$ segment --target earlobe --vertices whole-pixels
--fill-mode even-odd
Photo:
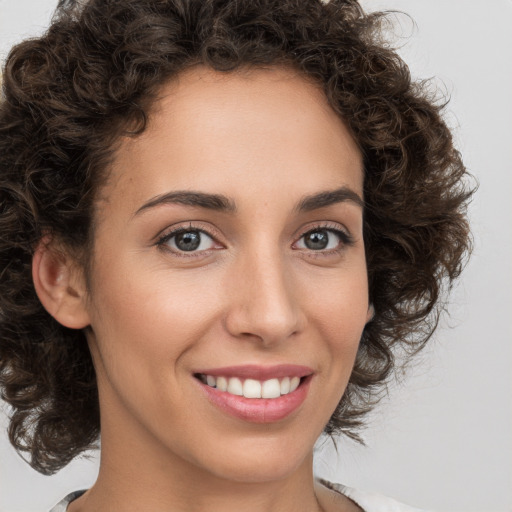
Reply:
[[[39,244],[34,254],[32,262],[32,274],[35,290],[44,308],[63,326],[74,329],[82,329],[90,324],[88,313],[85,306],[86,289],[82,272],[77,264],[69,255],[53,246],[49,239],[43,239]]]
[[[372,321],[375,315],[375,310],[372,302],[371,304],[370,302],[367,313],[366,324],[367,324]]]

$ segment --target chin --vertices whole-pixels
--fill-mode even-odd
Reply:
[[[217,477],[226,480],[250,484],[284,480],[295,473],[304,463],[305,459],[312,457],[313,449],[313,442],[309,443],[305,440],[295,437],[292,443],[284,441],[279,435],[272,436],[269,432],[270,437],[264,440],[258,439],[248,441],[237,447],[233,447],[229,450],[220,450],[215,454],[211,454],[214,460],[211,464],[205,465],[206,460],[202,459],[201,464]],[[310,445],[310,449],[304,449]]]
[[[292,475],[300,466],[300,461],[292,462],[284,457],[280,460],[264,461],[262,459],[249,461],[248,460],[232,464],[227,467],[219,467],[216,476],[226,480],[241,483],[253,484],[285,480]]]

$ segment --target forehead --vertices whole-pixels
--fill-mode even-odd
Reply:
[[[305,79],[299,72],[288,68],[247,69],[223,73],[199,66],[184,72],[162,88],[150,111],[147,128],[139,137],[122,139],[112,165],[112,179],[104,192],[108,195],[120,194],[125,202],[141,203],[151,197],[173,189],[193,189],[233,196],[251,188],[262,193],[280,190],[300,194],[347,185],[362,194],[362,158],[357,146],[345,125],[329,105],[321,87]]]

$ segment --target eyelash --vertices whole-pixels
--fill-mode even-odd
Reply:
[[[217,249],[211,249],[199,251],[191,251],[187,253],[186,251],[177,251],[165,245],[173,238],[181,233],[194,232],[198,232],[206,235],[216,242],[216,237],[203,227],[197,226],[191,224],[187,226],[175,228],[159,237],[155,245],[164,250],[172,253],[174,256],[188,258],[192,258],[204,256],[204,254]],[[345,248],[354,244],[354,240],[351,235],[335,226],[330,224],[319,224],[309,229],[300,236],[299,240],[311,233],[318,231],[327,231],[336,235],[341,240],[338,248],[326,250],[309,250],[314,257],[325,257],[341,253]]]
[[[306,231],[300,236],[299,240],[303,239],[306,235],[319,231],[326,231],[330,234],[334,233],[339,239],[339,243],[337,247],[333,249],[321,250],[305,249],[312,254],[309,255],[316,258],[319,257],[328,257],[342,253],[347,247],[353,246],[355,242],[352,236],[346,231],[342,230],[336,225],[325,223],[316,225]]]

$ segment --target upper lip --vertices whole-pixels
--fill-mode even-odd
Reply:
[[[263,381],[274,378],[295,377],[293,376],[302,377],[313,374],[313,370],[309,367],[301,365],[289,364],[282,364],[271,366],[267,366],[248,364],[247,365],[233,366],[218,368],[201,369],[193,373],[200,374],[209,375],[217,377],[238,377],[244,379],[251,379]]]

